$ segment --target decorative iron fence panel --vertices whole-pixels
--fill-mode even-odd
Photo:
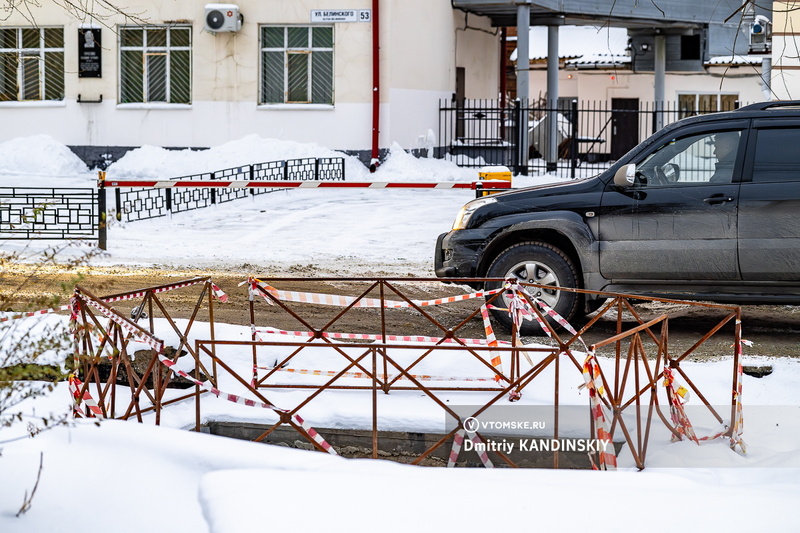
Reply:
[[[0,239],[98,239],[98,192],[93,189],[49,188],[0,188]]]
[[[600,172],[662,127],[685,117],[721,111],[716,109],[692,109],[681,103],[669,103],[656,107],[653,103],[641,102],[637,99],[613,99],[612,102],[596,102],[560,101],[556,109],[518,101],[504,107],[497,100],[466,100],[462,102],[441,99],[439,109],[439,147],[437,156],[448,159],[463,167],[481,167],[489,165],[505,165],[518,174],[551,172],[566,177],[578,177]],[[556,159],[548,160],[550,137],[549,120],[555,120]]]
[[[126,190],[116,189],[116,211],[118,220],[132,221],[149,219],[206,207],[247,197],[272,192],[276,189],[240,188],[165,188]],[[327,180],[345,180],[344,158],[305,158],[292,160],[260,163],[193,175],[171,178],[172,180],[193,181],[231,180],[236,181]]]

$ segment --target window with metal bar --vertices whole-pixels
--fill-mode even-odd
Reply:
[[[120,78],[119,83],[119,103],[164,103],[187,104],[191,103],[191,26],[171,26],[119,27]]]
[[[706,93],[707,94],[685,93],[678,93],[679,118],[721,111],[731,111],[736,109],[736,103],[738,99],[738,94]]]
[[[59,101],[64,99],[64,47],[63,28],[0,28],[0,101]]]
[[[260,104],[333,104],[334,95],[333,80],[333,49],[334,45],[333,26],[262,26],[260,31],[261,63]]]

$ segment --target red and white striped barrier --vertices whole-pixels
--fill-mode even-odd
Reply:
[[[346,307],[350,306],[356,308],[409,308],[413,305],[421,307],[439,305],[463,301],[495,294],[503,290],[502,288],[486,291],[479,291],[450,297],[428,300],[393,301],[374,298],[362,298],[336,295],[279,290],[256,278],[251,278],[251,289],[258,287],[267,292],[277,299],[284,301]],[[261,295],[269,302],[264,294]]]
[[[101,187],[114,188],[194,188],[198,187],[213,188],[232,188],[236,189],[249,188],[359,188],[382,189],[466,189],[475,190],[479,188],[486,190],[511,189],[511,182],[503,180],[485,180],[473,182],[338,182],[314,180],[301,181],[231,180],[198,180],[194,181],[184,180],[106,180],[100,181]]]

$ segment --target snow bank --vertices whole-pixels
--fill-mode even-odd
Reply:
[[[88,169],[81,159],[68,148],[48,135],[36,135],[27,137],[16,138],[0,144],[0,173],[26,174],[33,175],[45,175],[53,177],[74,177],[74,175],[88,172]]]
[[[129,152],[108,168],[109,177],[122,179],[135,178],[165,179],[237,167],[255,163],[305,158],[344,157],[345,161],[347,178],[351,180],[368,179],[369,173],[362,163],[355,157],[311,143],[301,143],[261,137],[257,135],[251,135],[205,150],[170,150],[153,146],[143,146]]]
[[[451,162],[444,160],[429,158],[418,158],[408,153],[397,143],[393,143],[385,162],[379,167],[376,173],[376,180],[391,182],[423,182],[464,181],[471,182],[478,180],[478,170],[471,168],[462,168]]]

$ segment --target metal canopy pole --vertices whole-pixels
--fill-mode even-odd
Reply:
[[[557,111],[558,99],[558,90],[559,53],[558,46],[559,28],[555,25],[548,25],[548,51],[547,74],[547,115],[548,135],[546,159],[546,166],[548,173],[557,170],[558,154],[558,115]]]
[[[664,126],[665,82],[666,64],[666,36],[658,33],[655,37],[654,57],[655,65],[654,69],[655,73],[654,88],[655,117],[656,131],[661,130]]]
[[[517,77],[516,81],[517,97],[524,111],[518,115],[519,122],[518,127],[518,139],[519,145],[517,167],[520,174],[527,175],[529,146],[528,135],[528,116],[527,111],[530,89],[530,58],[530,0],[517,4],[517,60],[516,65]]]

